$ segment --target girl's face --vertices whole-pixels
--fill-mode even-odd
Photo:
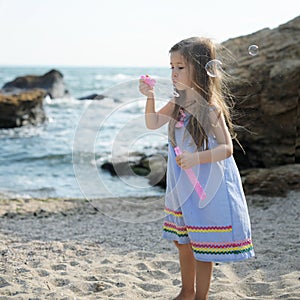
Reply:
[[[191,77],[188,66],[184,58],[179,52],[180,51],[175,51],[170,53],[170,63],[172,71],[172,80],[175,87],[179,90],[184,90],[191,86],[192,80],[191,82]]]

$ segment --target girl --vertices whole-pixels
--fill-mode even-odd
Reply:
[[[156,113],[155,108],[155,98],[154,89],[140,79],[140,92],[147,97],[145,116],[146,126],[150,129],[156,129],[169,122],[169,140],[166,195],[165,200],[165,217],[163,231],[163,237],[174,242],[178,249],[182,282],[182,288],[178,296],[173,300],[202,300],[207,299],[212,275],[213,262],[219,262],[240,261],[254,256],[248,211],[239,173],[232,154],[233,150],[232,139],[234,135],[229,109],[225,100],[224,85],[220,77],[209,76],[205,69],[206,64],[215,59],[216,53],[215,47],[209,39],[194,37],[180,41],[170,49],[170,61],[172,72],[172,79],[175,89],[179,96],[171,100]],[[191,167],[206,193],[206,199],[200,199],[186,172]],[[177,145],[184,152],[177,156],[174,150]]]

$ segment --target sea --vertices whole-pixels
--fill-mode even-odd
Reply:
[[[55,67],[64,75],[64,81],[71,95],[67,97],[52,100],[48,95],[44,100],[44,108],[47,118],[44,123],[36,126],[28,125],[22,127],[10,129],[0,129],[0,198],[79,198],[138,197],[162,195],[165,191],[159,187],[150,185],[147,178],[133,174],[122,176],[114,176],[100,167],[105,161],[130,161],[132,156],[142,153],[146,155],[151,155],[159,152],[167,143],[167,130],[165,126],[158,130],[153,131],[146,128],[144,119],[145,97],[139,93],[138,84],[140,75],[149,74],[156,79],[157,110],[171,98],[173,88],[170,79],[170,70],[166,68],[91,67]],[[43,75],[53,67],[28,67],[6,66],[0,68],[0,87],[19,76],[30,75]],[[104,95],[104,100],[78,100],[92,94]]]

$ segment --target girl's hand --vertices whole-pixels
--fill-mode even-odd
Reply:
[[[180,168],[181,167],[183,169],[188,169],[198,164],[197,160],[196,153],[192,153],[187,151],[183,151],[182,155],[176,156],[176,162]]]
[[[142,94],[149,98],[153,98],[154,96],[154,88],[145,83],[144,80],[140,79],[139,82],[139,89]]]

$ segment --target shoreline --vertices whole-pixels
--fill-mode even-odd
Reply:
[[[93,200],[93,206],[84,199],[0,199],[0,250],[1,256],[0,299],[168,299],[172,299],[180,290],[180,271],[175,246],[161,238],[163,210],[163,197],[144,197],[140,198],[107,199]],[[299,230],[300,192],[291,192],[285,197],[247,196],[249,211],[251,217],[253,240],[256,257],[245,262],[215,264],[211,288],[210,299],[249,299],[300,299],[300,269]]]

